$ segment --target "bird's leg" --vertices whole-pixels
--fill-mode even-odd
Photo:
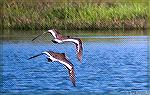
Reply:
[[[54,40],[51,41],[54,43],[59,43]]]
[[[47,58],[48,62],[52,62],[53,61],[49,58]]]

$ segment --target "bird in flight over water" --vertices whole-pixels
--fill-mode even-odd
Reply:
[[[70,62],[65,54],[66,53],[58,53],[50,51],[46,51],[44,52],[43,52],[37,55],[33,56],[28,59],[31,59],[37,57],[44,54],[48,56],[47,57],[48,62],[58,62],[64,65],[67,69],[68,70],[70,79],[74,87],[75,86],[76,86],[75,82],[77,82],[75,80],[74,67],[72,63]]]

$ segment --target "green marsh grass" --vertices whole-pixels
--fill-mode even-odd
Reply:
[[[32,3],[24,2],[4,2],[3,7],[3,28],[8,29],[47,29],[51,28],[66,29],[112,29],[116,28],[118,29],[127,28],[140,29],[144,27],[145,19],[145,18],[149,17],[149,15],[147,11],[148,10],[148,6],[144,3],[114,3],[110,6],[106,3],[60,3],[42,2],[44,3],[36,2]]]

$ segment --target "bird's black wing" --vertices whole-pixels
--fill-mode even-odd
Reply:
[[[76,87],[76,82],[75,78],[74,67],[72,63],[65,58],[64,61],[66,63],[70,65],[71,67],[71,69],[69,69],[69,66],[68,68],[65,64],[64,66],[68,69],[69,76],[70,79],[74,87],[75,85]]]

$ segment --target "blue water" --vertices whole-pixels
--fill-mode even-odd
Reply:
[[[148,44],[149,36],[131,36],[133,37],[127,36],[116,36],[112,37],[87,37],[83,38],[83,61],[81,65],[76,57],[75,51],[75,47],[72,43],[60,44],[54,44],[49,41],[44,42],[40,41],[31,42],[30,39],[26,40],[5,40],[0,44],[2,48],[2,60],[0,65],[2,68],[2,80],[1,93],[5,94],[8,93],[13,94],[11,93],[20,94],[43,94],[41,95],[60,94],[68,95],[73,94],[77,95],[80,94],[98,94],[96,95],[103,94],[117,94],[119,95],[124,94],[128,94],[133,91],[148,91],[149,87],[148,65]],[[76,83],[77,87],[73,87],[68,76],[68,72],[62,65],[57,62],[48,63],[44,55],[30,60],[26,60],[32,56],[48,50],[62,53],[66,53],[70,60],[74,65],[76,77]]]

